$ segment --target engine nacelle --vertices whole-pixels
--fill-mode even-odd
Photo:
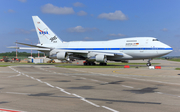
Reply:
[[[69,57],[67,53],[65,52],[58,52],[57,54],[51,55],[50,54],[50,58],[54,59],[65,60],[69,60]]]
[[[98,56],[97,54],[95,58],[97,62],[106,63],[107,61],[107,57],[104,55],[99,54]]]
[[[57,55],[57,59],[62,60],[67,59],[68,56],[66,52],[58,52]]]

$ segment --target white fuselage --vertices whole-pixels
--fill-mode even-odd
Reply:
[[[119,56],[119,55],[111,57],[112,56],[107,57],[109,61],[110,60],[116,60],[114,61],[123,60],[144,59],[148,59],[162,56],[172,52],[172,48],[169,46],[159,41],[155,38],[151,37],[136,37],[134,38],[128,38],[120,39],[105,41],[80,41],[64,42],[64,43],[57,46],[56,45],[56,49],[70,51],[85,51],[92,52],[92,55],[96,53],[96,52],[101,53],[110,53],[119,54],[119,53],[123,54],[123,56]],[[88,55],[83,55],[86,57],[88,57]]]
[[[92,65],[96,64],[93,62],[100,62],[100,65],[105,65],[107,64],[107,60],[116,61],[132,60],[141,59],[150,59],[168,54],[168,53],[172,52],[173,49],[169,46],[157,40],[156,38],[152,37],[140,37],[128,38],[120,39],[105,41],[79,41],[63,42],[46,24],[37,16],[32,16],[35,27],[40,43],[41,44],[33,45],[22,43],[17,43],[19,44],[29,46],[34,48],[20,47],[12,47],[10,48],[36,50],[43,52],[44,52],[52,59],[67,60],[67,61],[76,59],[85,60],[86,60],[85,66],[86,65]],[[151,65],[149,60],[148,62],[148,66]]]

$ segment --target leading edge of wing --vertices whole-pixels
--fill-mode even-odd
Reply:
[[[49,48],[47,47],[46,47],[34,45],[23,43],[15,42],[18,44],[24,45],[32,47],[45,48]]]
[[[50,51],[52,49],[46,48],[34,48],[30,47],[32,48],[26,47],[14,47],[12,46],[7,48],[17,49],[26,50],[31,50],[44,51]]]

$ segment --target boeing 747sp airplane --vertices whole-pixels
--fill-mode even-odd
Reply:
[[[51,59],[68,60],[78,59],[79,60],[86,60],[85,66],[86,65],[95,65],[95,62],[99,62],[101,66],[102,65],[106,65],[107,64],[107,60],[121,62],[119,61],[130,60],[149,59],[147,65],[147,66],[151,66],[150,60],[154,58],[169,54],[173,49],[169,46],[161,42],[157,39],[153,37],[138,37],[128,38],[118,39],[106,41],[77,41],[63,42],[38,16],[32,16],[37,33],[40,43],[41,44],[33,45],[22,43],[17,43],[24,45],[29,46],[32,48],[24,47],[12,47],[14,48],[21,49],[36,50],[47,53]]]

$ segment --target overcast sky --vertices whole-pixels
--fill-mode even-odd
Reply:
[[[170,45],[175,50],[169,55],[174,56],[180,56],[180,5],[180,0],[75,0],[11,0],[1,0],[0,9],[0,35],[1,41],[0,48],[0,52],[5,52],[14,51],[16,50],[5,48],[11,46],[15,46],[15,41],[31,44],[37,44],[38,40],[34,25],[32,20],[32,16],[36,15],[40,17],[63,41],[94,41],[116,39],[120,38],[133,37],[155,37],[164,43]]]

